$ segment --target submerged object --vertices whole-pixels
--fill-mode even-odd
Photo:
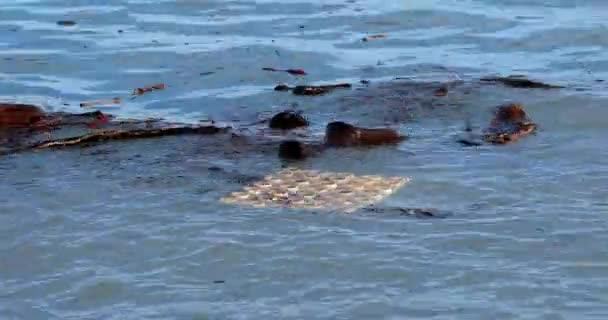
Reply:
[[[309,123],[300,113],[292,111],[283,111],[278,113],[271,118],[269,123],[269,127],[273,129],[280,129],[284,130],[295,129],[295,128],[308,126]]]
[[[279,157],[283,159],[296,160],[302,160],[314,155],[323,150],[323,146],[305,144],[301,142],[294,140],[288,140],[280,143],[279,148]]]
[[[157,90],[162,90],[166,88],[165,84],[161,84],[152,85],[138,88],[134,89],[132,93],[134,95],[142,95],[148,92],[156,91]]]
[[[39,107],[32,105],[22,104],[0,103],[0,129],[21,128],[27,128],[41,121],[45,115],[45,112]]]
[[[493,144],[505,144],[516,141],[533,133],[537,130],[537,125],[531,121],[521,105],[516,103],[510,103],[502,105],[496,107],[495,111],[495,115],[487,129],[484,130],[483,137],[483,141]],[[473,139],[460,138],[457,142],[464,146],[468,147],[481,146],[484,142]]]
[[[525,76],[515,75],[505,77],[499,76],[490,76],[479,79],[484,82],[498,82],[510,87],[517,88],[532,88],[549,89],[553,89],[564,88],[563,86],[550,84],[545,83],[528,79]]]
[[[372,40],[380,39],[382,38],[386,38],[389,36],[385,34],[376,34],[374,35],[370,35],[363,38],[361,40],[365,42]]]
[[[291,90],[294,95],[311,95],[309,96],[317,95],[321,95],[329,92],[338,88],[350,88],[353,86],[348,83],[337,83],[339,84],[323,85],[316,86],[310,85],[300,85],[293,87],[289,87],[288,85],[282,84],[275,86],[274,91],[287,91]]]
[[[88,107],[92,107],[102,105],[107,105],[120,104],[122,101],[122,99],[118,97],[114,97],[116,98],[109,99],[97,100],[81,102],[79,106],[83,108]]]
[[[322,144],[307,144],[294,140],[283,141],[279,147],[279,157],[284,159],[297,160],[302,160],[317,154],[327,148],[365,146],[374,146],[388,144],[396,144],[408,138],[400,134],[396,131],[389,128],[365,128],[359,127],[339,121],[327,123],[324,140]]]
[[[267,176],[251,185],[245,186],[242,191],[234,192],[222,198],[221,202],[253,207],[268,207],[328,210],[340,210],[349,213],[361,208],[378,203],[398,190],[408,182],[410,178],[400,177],[386,177],[374,175],[364,175],[358,176],[350,173],[324,172],[313,170],[305,170],[294,168],[287,168]]]
[[[325,135],[325,143],[327,146],[342,147],[347,146],[391,144],[398,143],[406,139],[406,137],[401,135],[395,130],[388,128],[365,128],[359,127],[340,121],[336,121],[328,124],[327,123]]]
[[[266,71],[281,72],[286,72],[293,75],[307,75],[307,73],[302,69],[282,69],[276,68],[266,67],[261,69]]]
[[[76,21],[70,20],[62,20],[55,22],[60,26],[75,26],[77,24]]]
[[[447,96],[448,92],[448,87],[446,86],[441,86],[433,92],[433,95],[437,97],[443,97]]]
[[[537,125],[530,120],[523,108],[520,104],[512,103],[496,107],[495,116],[485,134],[485,141],[495,144],[504,144],[515,141],[536,131]]]

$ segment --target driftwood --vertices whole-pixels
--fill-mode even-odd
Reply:
[[[36,150],[86,145],[91,143],[102,142],[112,140],[129,140],[151,138],[166,136],[189,135],[208,135],[228,132],[230,128],[225,128],[213,126],[197,126],[193,127],[183,126],[181,127],[173,127],[150,129],[120,130],[106,130],[80,136],[61,139],[43,141],[20,147],[4,153],[5,155],[13,153],[31,150]]]
[[[208,135],[223,132],[225,129],[213,126],[202,126],[200,127],[177,127],[154,129],[126,130],[114,131],[111,130],[94,133],[78,137],[47,141],[35,144],[30,146],[30,149],[42,149],[69,146],[111,140],[127,140],[149,138],[165,136],[186,135]]]
[[[134,89],[132,94],[135,95],[142,95],[148,92],[165,89],[165,84],[161,84],[163,83],[159,84],[143,87]]]
[[[533,88],[550,89],[565,88],[559,85],[548,84],[541,82],[530,80],[523,76],[518,76],[512,75],[507,77],[495,76],[486,77],[479,79],[483,82],[498,82],[510,87],[517,88]]]

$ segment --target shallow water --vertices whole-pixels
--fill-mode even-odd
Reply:
[[[224,137],[182,137],[110,144],[49,152],[25,153],[0,158],[0,318],[5,319],[392,319],[606,319],[608,315],[608,235],[607,101],[608,70],[607,3],[598,0],[544,1],[409,1],[62,1],[16,0],[0,4],[0,97],[4,100],[41,104],[49,110],[80,112],[79,102],[125,96],[122,105],[98,108],[125,117],[156,117],[191,122],[210,118],[237,126],[291,106],[304,111],[313,124],[309,132],[317,136],[329,119],[341,119],[372,126],[388,124],[411,136],[401,146],[361,150],[336,150],[297,165],[305,168],[410,177],[411,182],[382,203],[387,206],[435,208],[451,214],[445,219],[418,219],[393,212],[346,214],[236,207],[217,202],[220,197],[281,168],[273,148],[230,153],[231,142]],[[396,77],[473,82],[477,76],[492,74],[521,74],[568,87],[562,90],[518,90],[495,86],[474,87],[468,95],[455,89],[445,100],[447,106],[418,103],[382,88],[381,82]],[[490,107],[508,101],[520,101],[540,128],[538,134],[511,146],[464,148],[454,143],[468,118],[477,129],[486,125]],[[278,83],[357,82],[364,78],[373,83],[319,97],[299,97],[271,90]],[[164,82],[168,88],[129,100],[132,88]],[[261,67],[302,68],[310,74],[304,78],[262,71]],[[390,37],[362,43],[362,36],[384,32]],[[74,27],[58,26],[56,20],[76,20]]]

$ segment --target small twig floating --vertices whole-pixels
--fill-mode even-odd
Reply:
[[[381,34],[375,34],[377,35],[372,35],[362,38],[362,41],[366,42],[372,40],[383,38],[387,38],[388,36],[389,35]]]
[[[293,75],[307,75],[307,74],[304,70],[300,69],[279,69],[275,68],[265,67],[266,68],[262,68],[262,70],[276,72],[286,72]]]
[[[153,91],[165,89],[165,84],[158,84],[156,85],[148,86],[140,88],[137,88],[133,90],[133,95],[142,95],[145,93]]]

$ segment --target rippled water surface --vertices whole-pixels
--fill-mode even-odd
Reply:
[[[255,1],[149,0],[67,1],[13,0],[0,3],[0,99],[42,105],[48,110],[80,112],[79,102],[128,96],[133,88],[164,82],[168,88],[98,109],[124,117],[153,117],[192,122],[209,118],[241,126],[288,107],[302,110],[313,123],[308,133],[319,135],[327,121],[339,119],[370,126],[390,125],[411,138],[399,146],[360,150],[335,150],[296,165],[304,168],[409,177],[411,182],[383,202],[386,207],[434,208],[450,214],[444,219],[420,219],[389,211],[348,214],[239,207],[218,203],[220,197],[282,167],[273,148],[248,148],[237,154],[226,150],[239,147],[226,137],[180,137],[116,143],[55,151],[17,154],[0,158],[0,319],[608,319],[608,127],[608,28],[608,2],[597,0],[439,0]],[[540,128],[539,133],[511,146],[464,148],[454,142],[469,118],[476,129],[486,125],[490,108],[505,101],[520,101]],[[421,103],[381,84],[395,77],[442,81],[462,79],[470,88],[452,91],[442,102]],[[532,90],[470,85],[477,77],[490,74],[522,74],[567,87],[560,90]],[[302,84],[344,81],[357,83],[364,78],[372,83],[320,97],[300,97],[271,90],[278,83]],[[301,68],[310,73],[305,77],[262,71],[262,67]],[[362,36],[382,33],[389,37],[363,43]],[[75,20],[76,26],[59,26],[58,20]]]

